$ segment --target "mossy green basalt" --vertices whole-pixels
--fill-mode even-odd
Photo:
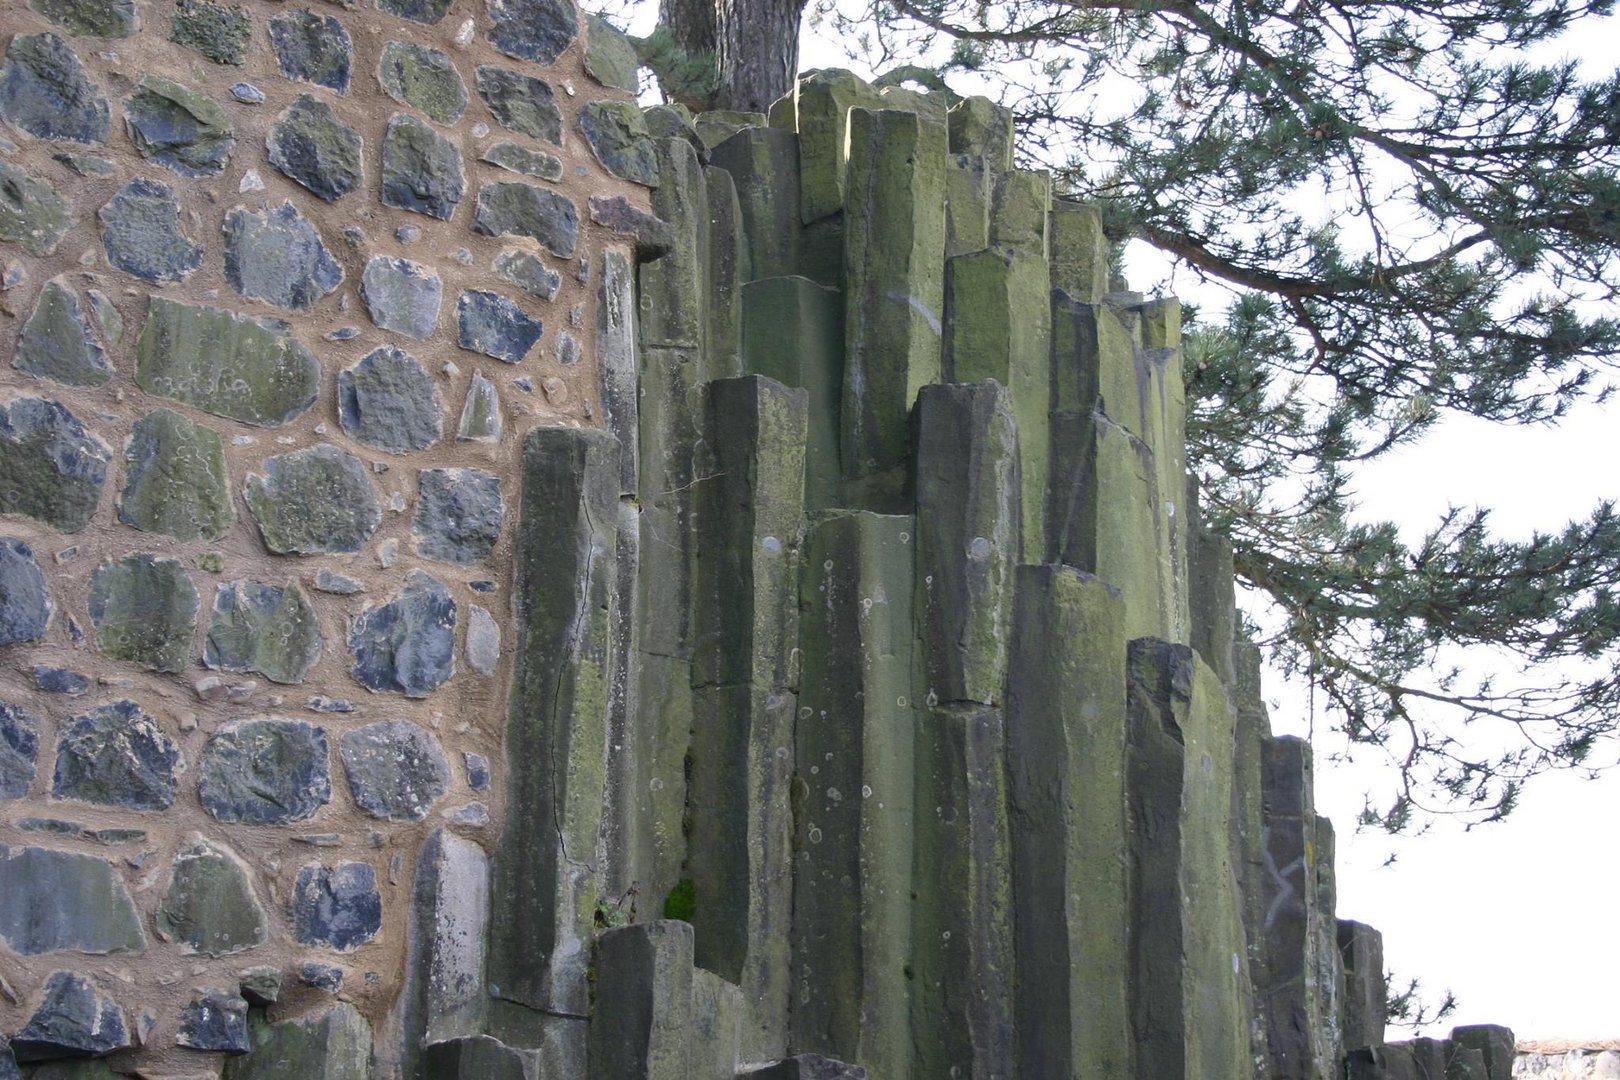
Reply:
[[[129,661],[157,671],[181,672],[190,664],[199,605],[197,590],[179,561],[142,552],[100,566],[92,575],[87,603],[100,651],[111,658]]]
[[[46,283],[33,311],[19,336],[14,364],[19,370],[69,386],[92,387],[105,384],[112,375],[105,351],[91,331],[78,298],[67,277],[60,277]]]
[[[316,399],[321,367],[312,354],[291,336],[289,325],[278,320],[255,318],[212,307],[186,304],[155,296],[150,299],[148,320],[136,345],[135,381],[146,392],[197,407],[212,414],[254,425],[273,426],[284,424],[305,412]]]
[[[211,541],[224,537],[234,518],[222,442],[216,432],[169,409],[158,409],[136,420],[126,451],[126,483],[117,506],[119,520],[145,532],[160,533],[184,541],[203,539]]]
[[[462,117],[469,103],[469,93],[465,82],[448,54],[438,49],[410,42],[390,41],[384,46],[379,63],[378,77],[385,92],[396,101],[421,111],[437,124],[452,125]]]

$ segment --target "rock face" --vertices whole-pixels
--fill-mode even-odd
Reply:
[[[373,322],[379,327],[419,339],[430,337],[436,327],[442,292],[442,281],[423,265],[399,258],[375,257],[368,262],[361,280],[361,294]]]
[[[112,375],[104,350],[89,327],[78,299],[66,278],[57,278],[46,284],[18,340],[15,364],[19,370],[69,386],[89,387],[103,385]]]
[[[380,929],[382,918],[382,900],[377,888],[375,870],[366,862],[345,862],[329,868],[318,863],[306,865],[298,873],[292,904],[293,934],[298,943],[349,951],[371,940]]]
[[[641,110],[630,102],[598,101],[589,103],[580,112],[578,126],[599,161],[613,175],[649,186],[657,184],[657,166],[652,144]]]
[[[322,651],[316,611],[295,579],[278,586],[252,581],[238,581],[218,586],[205,640],[204,661],[209,667],[233,671],[259,672],[274,683],[300,684]]]
[[[250,872],[232,852],[194,833],[174,857],[168,885],[157,911],[158,930],[190,952],[211,956],[225,956],[253,948],[266,942],[269,923],[251,884]]]
[[[485,65],[477,68],[476,81],[478,93],[498,123],[505,128],[527,136],[560,145],[562,138],[562,113],[556,104],[551,86],[541,79],[505,68]]]
[[[265,473],[248,475],[244,497],[268,549],[283,554],[311,554],[356,551],[370,537],[382,519],[373,487],[359,458],[326,444],[265,459]]]
[[[464,565],[478,562],[488,556],[499,538],[503,516],[499,476],[476,469],[424,469],[419,474],[419,497],[413,527],[420,553],[430,559]]]
[[[475,231],[492,236],[513,234],[534,239],[560,258],[572,258],[578,239],[579,224],[577,208],[573,202],[553,191],[524,183],[498,182],[483,185],[479,193],[473,225]]]
[[[394,453],[425,449],[440,439],[441,405],[438,390],[418,359],[393,346],[384,346],[367,355],[354,367],[338,373],[339,419],[345,432],[357,441]]]
[[[39,740],[39,724],[36,718],[11,704],[0,704],[0,799],[21,799],[28,794],[36,771]]]
[[[433,805],[449,788],[449,768],[436,739],[424,729],[405,721],[395,720],[368,725],[345,734],[340,742],[340,751],[349,785],[360,808],[381,819],[396,821],[418,821],[425,817]]]
[[[18,244],[30,255],[43,256],[54,253],[61,238],[71,224],[71,212],[68,203],[57,195],[49,184],[8,163],[0,163],[0,240]]]
[[[0,118],[39,138],[68,140],[81,143],[101,143],[107,139],[110,112],[108,102],[90,80],[80,60],[59,36],[51,32],[15,35],[8,46],[0,70]]]
[[[382,145],[382,195],[385,205],[413,211],[439,220],[448,220],[463,197],[466,185],[460,155],[453,143],[416,118],[401,113],[390,120]]]
[[[437,124],[453,125],[465,113],[469,100],[466,84],[448,55],[440,50],[413,43],[390,41],[384,47],[379,66],[379,79],[384,89],[394,100],[423,112]]]
[[[481,353],[508,363],[517,363],[523,360],[541,337],[543,326],[541,321],[530,317],[512,301],[495,293],[481,290],[471,290],[461,294],[456,305],[461,348]]]
[[[132,810],[164,810],[174,803],[182,761],[177,743],[161,730],[154,718],[126,699],[100,707],[74,718],[63,730],[58,740],[52,796]]]
[[[331,799],[327,738],[323,729],[303,721],[271,718],[229,721],[206,742],[199,766],[199,795],[205,808],[219,821],[261,825],[282,824],[308,819]]]
[[[127,38],[135,34],[136,16],[133,0],[35,0],[33,8],[65,28],[72,34],[108,38]]]
[[[178,1045],[194,1049],[238,1054],[247,1052],[250,1048],[248,1029],[248,1002],[238,995],[212,989],[204,992],[182,1011],[180,1031],[176,1038]]]
[[[370,690],[399,692],[411,697],[424,697],[449,679],[454,669],[454,632],[457,605],[444,585],[425,571],[413,570],[407,577],[404,587],[393,600],[362,612],[353,622],[348,642],[354,660],[353,675]]]
[[[246,60],[246,49],[252,24],[241,6],[204,0],[179,0],[173,15],[170,30],[170,40],[193,49],[216,64],[243,65]]]
[[[225,111],[213,100],[163,77],[148,75],[124,105],[126,127],[140,155],[182,176],[193,177],[215,176],[222,171],[230,158],[235,142],[232,125]]]
[[[89,522],[105,482],[110,453],[106,446],[89,434],[72,412],[56,401],[23,397],[0,407],[0,512],[32,517],[67,533],[79,532]]]
[[[85,976],[71,971],[56,971],[47,980],[44,998],[23,1029],[11,1038],[11,1050],[19,1062],[31,1062],[56,1058],[101,1056],[131,1046],[133,1042],[123,1011],[114,999],[98,990]]]
[[[289,201],[258,214],[238,207],[225,218],[225,269],[227,280],[238,293],[296,311],[308,311],[316,302],[336,289],[343,277],[342,268],[325,247],[318,232]]]
[[[107,656],[136,663],[156,671],[177,672],[184,670],[190,659],[199,605],[197,591],[179,561],[139,552],[101,566],[92,574],[88,605],[98,647]]]
[[[302,94],[277,119],[268,136],[268,160],[280,171],[324,200],[334,201],[356,189],[364,176],[361,160],[362,138],[354,128],[340,120],[328,104],[309,94]]]
[[[9,849],[0,844],[0,937],[11,951],[26,957],[69,950],[90,954],[138,952],[147,947],[139,916],[117,868],[109,861],[89,855],[31,847]]]
[[[125,451],[126,484],[119,498],[118,520],[141,531],[167,535],[183,541],[202,539],[214,542],[226,534],[234,518],[222,442],[216,432],[169,409],[158,409],[137,420]]]
[[[147,321],[136,346],[136,383],[147,392],[197,407],[214,415],[254,425],[273,426],[283,424],[305,412],[313,402],[319,386],[320,366],[311,353],[292,337],[288,325],[274,320],[250,318],[217,308],[186,304],[153,296],[150,302]]]
[[[348,91],[352,51],[349,34],[335,16],[318,15],[306,9],[275,16],[269,19],[270,36],[282,77],[315,84],[342,94]]]
[[[43,638],[51,607],[46,591],[45,583],[31,548],[20,539],[0,536],[0,645],[39,640]],[[499,515],[497,506],[497,529]]]
[[[103,244],[108,261],[117,268],[154,284],[166,284],[182,281],[201,266],[203,250],[181,232],[179,221],[179,207],[172,189],[163,182],[138,178],[124,185],[100,211]]]
[[[579,16],[571,0],[493,0],[489,5],[490,28],[486,35],[491,44],[506,55],[544,65],[554,62],[577,36]]]

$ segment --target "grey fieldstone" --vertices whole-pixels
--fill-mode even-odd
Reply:
[[[117,175],[117,165],[109,159],[97,155],[65,152],[52,155],[53,159],[67,166],[80,176],[100,178],[110,178]]]
[[[87,294],[90,301],[90,306],[110,345],[117,346],[122,339],[124,326],[123,320],[116,307],[104,293],[97,289],[88,289]]]
[[[364,862],[342,862],[330,868],[315,862],[302,867],[297,876],[292,903],[293,936],[300,944],[328,947],[344,953],[373,939],[381,927],[382,903],[373,866]]]
[[[450,778],[448,765],[434,735],[419,726],[404,720],[390,720],[371,724],[346,733],[340,741],[340,754],[357,806],[374,816],[391,821],[420,821],[428,814],[433,804],[447,792]]]
[[[478,562],[489,555],[499,537],[503,516],[499,476],[476,469],[438,469],[422,469],[419,473],[419,499],[413,522],[418,552],[426,558],[462,565]]]
[[[461,347],[510,363],[521,362],[542,336],[543,322],[529,316],[512,301],[496,293],[482,290],[468,290],[458,297],[457,310],[459,333],[458,342]]]
[[[435,25],[441,21],[452,6],[453,0],[378,0],[377,5],[380,10],[388,14],[426,25]]]
[[[14,705],[0,702],[0,800],[20,799],[27,795],[35,774],[38,750],[39,725],[36,718]]]
[[[254,948],[268,940],[268,920],[253,887],[249,870],[234,853],[194,832],[174,856],[167,888],[156,914],[156,924],[167,939],[178,941],[187,952],[219,957]]]
[[[293,310],[306,311],[336,288],[343,279],[342,267],[327,249],[315,227],[288,200],[281,205],[258,213],[239,207],[227,214],[224,226],[226,280],[238,293]]]
[[[21,1073],[17,1065],[15,1057],[11,1051],[9,1041],[4,1036],[0,1036],[0,1080],[21,1080]]]
[[[497,387],[479,373],[475,372],[470,384],[458,426],[457,441],[479,441],[499,443],[505,428]]]
[[[550,84],[536,77],[501,67],[485,65],[476,68],[475,79],[479,94],[498,124],[510,130],[557,145],[561,144],[563,119]]]
[[[471,752],[464,752],[464,759],[468,785],[474,792],[486,792],[490,786],[491,776],[488,760],[482,755]]]
[[[234,518],[222,441],[216,432],[169,409],[157,409],[135,421],[126,451],[126,483],[118,504],[118,520],[142,531],[167,535],[183,541],[199,539],[218,540],[227,533]]]
[[[0,938],[13,953],[35,955],[67,950],[91,954],[141,951],[147,946],[139,915],[115,864],[99,857],[45,848],[10,849],[0,844]]]
[[[280,998],[283,980],[281,968],[266,965],[251,967],[243,970],[239,976],[239,988],[241,996],[254,1005],[268,1005],[276,1003]]]
[[[114,999],[98,990],[83,974],[70,971],[55,971],[47,979],[43,1001],[24,1027],[11,1040],[12,1052],[19,1064],[61,1058],[102,1056],[132,1046],[133,1042],[123,1012]]]
[[[394,100],[417,109],[439,124],[452,125],[463,116],[469,103],[469,94],[464,80],[449,56],[441,50],[414,43],[390,41],[384,47],[379,65],[379,80],[385,92]]]
[[[308,8],[271,17],[269,21],[270,36],[282,77],[316,84],[345,95],[349,86],[352,48],[349,34],[334,16],[313,14]]]
[[[248,1032],[248,1003],[242,996],[215,989],[207,989],[183,1009],[176,1044],[193,1049],[237,1054],[246,1053],[250,1048]]]
[[[313,587],[319,591],[337,595],[351,595],[365,592],[365,585],[358,580],[324,568],[318,570],[313,581]]]
[[[545,151],[527,148],[511,142],[499,142],[488,147],[481,156],[480,160],[511,172],[551,181],[560,181],[564,171],[563,162],[555,155]]]
[[[177,789],[177,776],[184,766],[177,743],[162,731],[153,718],[132,701],[120,700],[75,717],[59,735],[52,788],[53,797],[136,810],[163,810],[173,803]]]
[[[45,256],[55,252],[60,240],[72,223],[71,206],[56,193],[51,185],[33,176],[23,169],[0,161],[0,241],[18,244],[30,255]]]
[[[625,34],[595,14],[587,14],[587,41],[584,58],[585,70],[601,84],[635,94],[638,89],[638,74],[639,60],[634,46]]]
[[[452,142],[415,117],[397,113],[390,120],[382,143],[382,199],[385,205],[407,210],[447,221],[465,194],[466,184],[460,155]]]
[[[553,63],[569,46],[578,34],[578,13],[571,0],[488,0],[487,6],[490,23],[486,36],[497,49],[508,56],[545,65]]]
[[[245,63],[251,20],[243,7],[237,5],[214,3],[209,0],[179,0],[171,20],[170,40],[196,51],[214,63],[240,66]]]
[[[100,565],[91,575],[88,599],[89,614],[96,629],[97,646],[106,656],[166,672],[183,672],[189,663],[199,607],[198,593],[180,561],[147,553],[136,553]]]
[[[366,608],[351,626],[348,643],[354,658],[353,675],[370,690],[399,692],[411,697],[424,697],[453,675],[456,604],[443,584],[424,571],[412,569],[397,597],[379,606]]]
[[[537,256],[520,249],[506,250],[494,260],[493,267],[497,276],[538,298],[547,301],[553,300],[561,287],[561,274],[545,265]]]
[[[73,697],[81,696],[89,689],[90,681],[87,676],[64,668],[36,665],[32,670],[33,681],[36,689],[42,692]]]
[[[577,206],[566,197],[554,191],[522,182],[495,182],[483,185],[478,196],[473,224],[474,231],[488,236],[519,235],[534,238],[559,258],[572,258],[577,244],[579,223]]]
[[[179,206],[172,189],[165,183],[145,178],[135,178],[126,183],[99,212],[103,245],[109,263],[116,268],[155,284],[167,284],[182,281],[201,266],[203,250],[181,232],[179,217]]]
[[[51,608],[43,577],[31,548],[23,540],[0,536],[0,646],[40,640],[44,635]]]
[[[35,398],[20,398],[0,406],[0,513],[17,514],[35,518],[69,534],[83,529],[95,510],[111,455],[107,447],[90,435],[71,412],[58,402]]]
[[[0,70],[0,118],[39,138],[99,144],[107,139],[110,123],[109,103],[88,76],[81,62],[64,40],[53,32],[15,35],[8,46]]]
[[[490,676],[495,674],[500,655],[500,632],[499,625],[489,611],[479,605],[470,605],[466,652],[469,664],[479,675]]]
[[[580,111],[577,124],[600,164],[612,175],[648,186],[656,186],[658,181],[658,166],[653,143],[643,114],[639,106],[632,102],[601,100],[587,103]]]
[[[265,103],[266,97],[262,91],[251,83],[239,82],[230,87],[231,95],[239,102],[252,105],[259,105]]]
[[[267,459],[264,463],[265,475],[249,474],[245,489],[245,499],[268,549],[277,554],[309,554],[357,551],[376,529],[382,517],[366,468],[358,458],[327,443]]]
[[[232,125],[225,111],[210,98],[160,76],[148,75],[124,105],[126,128],[139,154],[182,176],[195,178],[218,175],[228,162],[235,143]]]
[[[136,14],[133,0],[32,0],[33,8],[68,30],[70,34],[108,38],[128,38],[134,34],[136,27]]]
[[[336,966],[310,961],[299,964],[298,973],[300,981],[305,985],[334,994],[340,992],[344,979],[344,971]],[[281,1074],[265,1072],[264,1077]],[[356,1080],[364,1080],[361,1075],[357,1073]]]
[[[362,274],[360,293],[372,320],[379,327],[419,339],[426,339],[432,335],[436,326],[442,297],[442,281],[428,267],[401,258],[378,256],[369,260]]]
[[[280,586],[244,580],[219,585],[205,641],[204,660],[209,668],[258,672],[274,683],[300,684],[322,650],[316,612],[295,578]]]
[[[320,364],[308,350],[291,336],[289,325],[279,320],[247,316],[214,307],[186,304],[155,296],[149,299],[149,316],[136,346],[135,382],[146,392],[190,405],[212,414],[259,426],[280,426],[303,414],[315,400],[320,380]]]
[[[394,453],[424,449],[440,439],[441,430],[441,403],[437,387],[418,359],[390,344],[374,350],[352,367],[338,373],[338,415],[344,432],[357,441]]]
[[[66,276],[48,281],[42,289],[34,310],[23,328],[17,343],[15,365],[19,370],[69,386],[90,387],[102,385],[111,377],[111,370],[104,350],[89,328],[82,308]]]
[[[229,721],[221,726],[206,742],[199,766],[199,794],[202,804],[218,821],[256,825],[284,824],[308,819],[331,799],[328,745],[324,729],[300,720],[265,718]]]
[[[280,171],[324,200],[335,201],[357,188],[362,183],[362,139],[358,131],[340,120],[328,104],[306,93],[301,95],[278,117],[267,138],[268,160]]]

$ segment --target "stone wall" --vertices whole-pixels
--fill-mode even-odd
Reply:
[[[0,670],[0,1080],[16,1058],[30,1075],[445,1080],[1123,1077],[1405,1078],[1438,1063],[1447,1076],[1506,1080],[1505,1029],[1461,1029],[1441,1044],[1385,1044],[1379,935],[1335,917],[1331,827],[1313,811],[1309,746],[1269,735],[1255,650],[1237,634],[1229,544],[1201,527],[1186,471],[1178,305],[1111,289],[1098,215],[1052,199],[1049,176],[1013,167],[1011,117],[990,103],[873,87],[844,72],[810,72],[767,116],[635,108],[629,44],[563,0],[379,0],[379,10],[203,0],[40,0],[11,6],[0,88],[0,251],[14,356],[0,428],[0,624],[11,661]]]

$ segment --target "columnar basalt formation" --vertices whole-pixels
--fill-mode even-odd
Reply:
[[[634,50],[566,0],[378,0],[377,7],[306,10],[260,0],[12,0],[0,76],[0,337],[13,358],[0,383],[0,1005],[0,1077],[322,1077],[330,1080],[1188,1077],[1507,1077],[1513,1041],[1504,1028],[1462,1028],[1446,1041],[1385,1044],[1381,943],[1372,928],[1335,920],[1330,828],[1313,810],[1309,747],[1268,733],[1256,652],[1236,630],[1230,546],[1201,527],[1185,461],[1178,306],[1112,290],[1098,215],[1052,199],[1049,176],[1014,168],[1010,116],[987,101],[875,88],[844,72],[810,72],[767,116],[634,106]]]

